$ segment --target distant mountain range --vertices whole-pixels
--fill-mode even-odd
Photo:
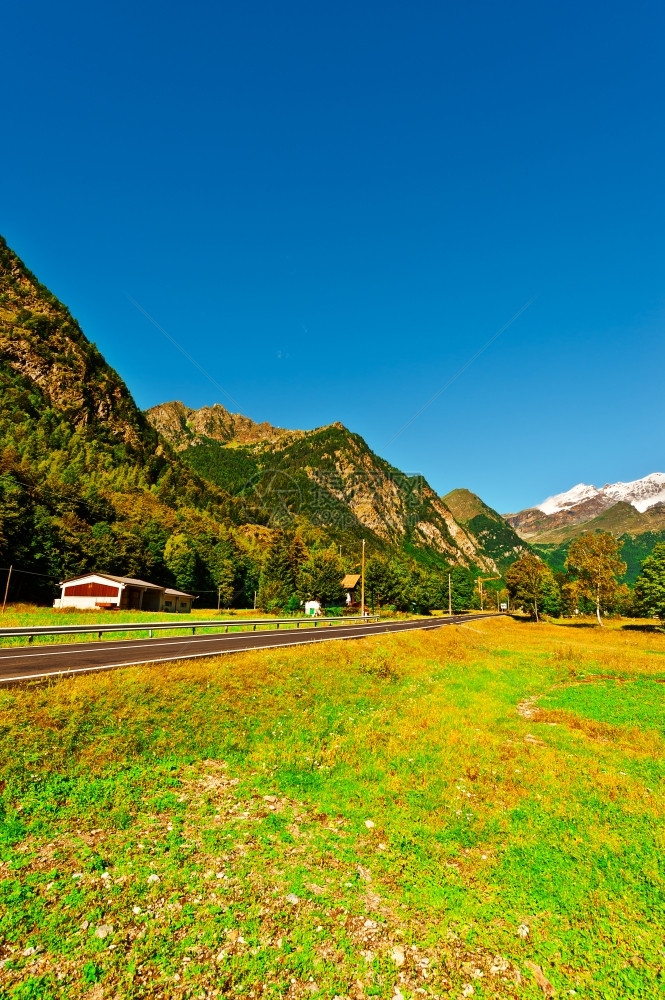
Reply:
[[[587,530],[603,529],[620,533],[639,534],[651,531],[665,529],[665,473],[653,473],[643,478],[627,483],[607,484],[600,489],[592,485],[578,484],[568,491],[548,498],[540,504],[517,513],[504,515],[506,520],[524,540],[544,542],[560,542],[571,538]]]
[[[579,484],[566,492],[549,498],[538,506],[540,510],[549,515],[565,510],[571,510],[580,504],[592,501],[598,505],[603,505],[603,509],[607,509],[617,502],[631,503],[640,513],[657,504],[665,502],[665,473],[654,473],[641,479],[626,483],[607,484],[600,489],[591,485]]]
[[[608,484],[600,488],[580,483],[568,491],[548,498],[538,505],[513,514],[504,515],[506,522],[514,529],[521,539],[533,546],[555,569],[563,569],[570,542],[580,534],[590,531],[607,531],[622,540],[622,557],[627,563],[626,583],[633,583],[639,573],[642,561],[658,541],[665,541],[665,473],[653,473],[633,482]]]

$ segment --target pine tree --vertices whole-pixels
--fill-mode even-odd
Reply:
[[[284,608],[295,590],[295,580],[289,556],[289,546],[283,533],[279,531],[271,545],[264,562],[259,582],[259,604],[267,610]]]
[[[661,542],[656,544],[652,552],[642,563],[641,572],[635,584],[635,595],[637,606],[642,614],[659,618],[665,620],[665,543]]]

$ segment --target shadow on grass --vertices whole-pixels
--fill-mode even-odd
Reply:
[[[649,633],[665,634],[665,629],[662,625],[642,624],[628,624],[621,626],[622,630],[634,631],[638,632]]]
[[[584,622],[572,622],[564,621],[564,622],[553,620],[548,623],[560,627],[579,629],[597,629],[600,627],[596,621],[590,622],[582,621]]]

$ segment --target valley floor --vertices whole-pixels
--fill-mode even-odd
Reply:
[[[665,972],[662,778],[665,772],[665,635],[633,628],[592,629],[584,623],[535,625],[494,617],[457,628],[147,667],[71,679],[45,687],[0,691],[0,994],[16,1000],[66,998],[305,997],[364,998],[573,996],[606,1000],[659,996]]]

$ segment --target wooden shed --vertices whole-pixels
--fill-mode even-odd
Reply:
[[[361,579],[360,574],[346,574],[341,582],[341,587],[347,591],[346,600],[347,607],[355,602],[355,591],[359,581]]]

